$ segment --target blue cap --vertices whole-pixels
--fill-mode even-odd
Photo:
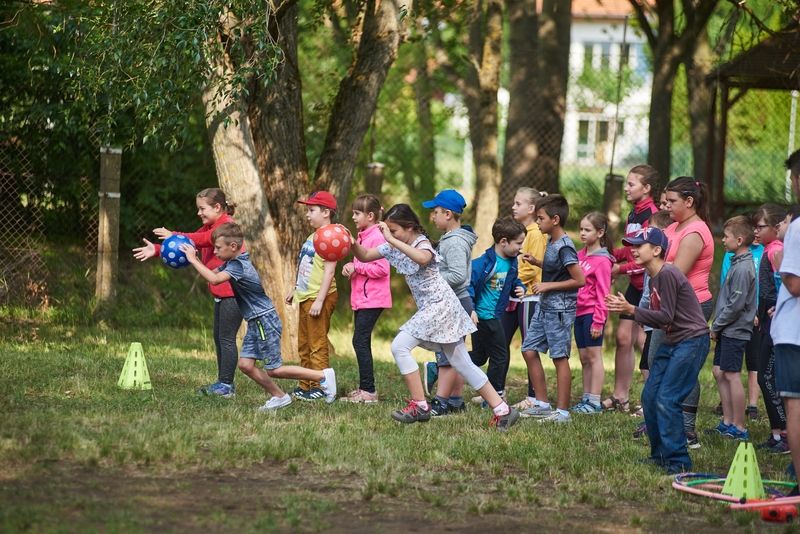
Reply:
[[[646,243],[661,247],[665,256],[669,246],[668,239],[661,229],[654,227],[648,227],[638,231],[632,236],[623,238],[622,241],[625,245],[637,246]]]
[[[466,206],[466,202],[461,194],[454,190],[448,189],[438,193],[433,200],[425,201],[422,203],[423,207],[430,209],[437,207],[449,210],[455,213],[462,213]]]

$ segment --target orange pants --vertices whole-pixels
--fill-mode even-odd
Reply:
[[[330,320],[338,298],[337,291],[326,295],[320,315],[316,317],[310,316],[310,311],[315,299],[310,299],[300,302],[299,307],[298,342],[298,354],[301,366],[309,369],[320,370],[330,367],[329,358],[329,346],[328,333],[330,325]],[[319,382],[302,380],[299,383],[300,388],[306,391],[320,386]]]

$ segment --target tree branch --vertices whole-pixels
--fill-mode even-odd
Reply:
[[[629,0],[634,12],[637,20],[641,29],[644,33],[651,50],[655,50],[657,43],[657,38],[649,21],[647,18],[647,14],[641,0]]]
[[[767,26],[753,11],[750,7],[746,5],[746,1],[740,0],[728,0],[728,2],[734,6],[738,10],[743,11],[749,15],[756,25],[760,30],[765,32],[771,36],[775,36],[776,32]]]

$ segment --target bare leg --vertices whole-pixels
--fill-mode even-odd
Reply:
[[[784,397],[783,400],[786,411],[787,425],[787,434],[788,444],[791,451],[792,462],[796,469],[800,464],[800,399]]]
[[[758,373],[755,371],[749,371],[748,374],[748,397],[749,395],[748,405],[753,406],[757,406],[759,397],[760,388],[758,384]]]
[[[268,375],[273,378],[307,380],[319,382],[324,379],[324,374],[322,371],[310,369],[298,366],[291,365],[289,366],[283,366],[267,371]]]
[[[541,402],[548,403],[547,396],[545,376],[539,353],[535,351],[527,351],[522,353],[527,365],[529,377],[536,393],[536,399]]]
[[[445,366],[439,366],[438,371],[439,375],[437,380],[436,393],[437,396],[445,398],[449,398],[452,394],[454,387],[454,383],[459,374],[449,365]]]
[[[600,395],[601,393],[605,377],[602,353],[602,347],[590,347],[586,349],[588,358],[590,362],[590,379],[588,389],[584,389],[589,393],[595,395]]]
[[[729,402],[731,410],[732,422],[739,430],[744,430],[744,409],[745,397],[740,372],[725,372],[724,377],[728,385]]]
[[[571,389],[571,372],[569,364],[569,358],[565,357],[553,359],[553,361],[556,368],[557,388],[557,408],[561,410],[568,410],[570,401]]]
[[[240,370],[246,375],[261,386],[265,391],[273,396],[280,397],[284,396],[285,394],[275,382],[271,380],[270,376],[260,368],[256,367],[254,358],[240,358],[237,365]]]
[[[633,345],[633,341],[639,330],[634,321],[627,319],[620,319],[616,339],[617,343],[615,355],[615,383],[613,396],[622,402],[628,401],[633,374],[634,362]],[[611,406],[605,406],[607,409]]]
[[[408,374],[402,375],[405,383],[413,400],[419,402],[426,401],[424,391],[420,376],[419,369]]]

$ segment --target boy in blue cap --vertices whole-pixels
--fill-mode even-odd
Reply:
[[[469,315],[473,312],[473,306],[469,291],[471,272],[471,259],[472,249],[478,238],[470,226],[460,224],[460,218],[466,206],[463,196],[455,190],[450,189],[439,192],[434,199],[423,202],[422,206],[432,210],[430,217],[436,228],[442,232],[437,251],[441,257],[439,272],[457,296],[462,306]],[[436,353],[436,361],[426,363],[424,378],[426,393],[432,394],[431,390],[438,377],[437,395],[431,402],[431,412],[433,416],[442,416],[465,409],[462,395],[463,381],[458,373],[454,371],[443,353]]]
[[[623,239],[623,244],[631,246],[634,261],[645,268],[650,278],[650,309],[642,308],[629,304],[621,293],[606,296],[609,311],[632,315],[638,323],[664,330],[667,336],[655,354],[642,395],[642,403],[651,450],[650,457],[644,461],[661,467],[671,474],[690,470],[692,463],[687,451],[687,442],[683,426],[682,401],[696,385],[699,372],[707,356],[710,344],[709,329],[696,295],[685,275],[675,266],[665,262],[669,242],[661,229],[649,227]]]

